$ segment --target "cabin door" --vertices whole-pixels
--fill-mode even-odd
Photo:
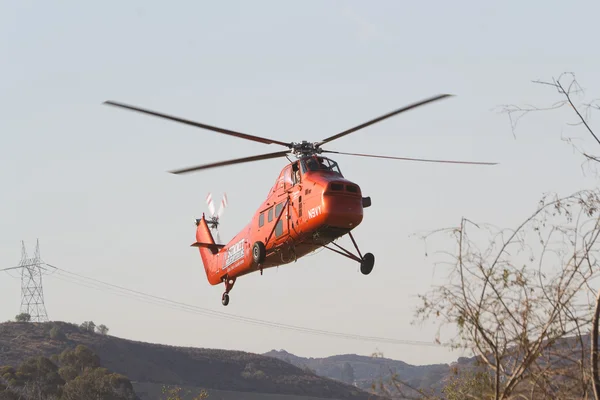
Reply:
[[[283,170],[283,183],[284,189],[281,196],[279,196],[275,205],[270,211],[273,211],[273,219],[275,222],[279,218],[279,220],[275,226],[275,229],[273,235],[276,243],[286,240],[289,235],[290,211],[289,203],[285,206],[288,198],[286,194],[287,189],[292,185],[292,168],[290,164]],[[281,215],[281,218],[278,217]]]
[[[286,180],[286,185],[285,189],[289,196],[288,210],[289,220],[288,227],[290,234],[299,233],[298,225],[301,225],[302,216],[303,212],[301,178],[300,166],[298,161],[291,165],[289,184]]]

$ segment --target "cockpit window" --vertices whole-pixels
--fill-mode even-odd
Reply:
[[[314,156],[303,160],[303,165],[304,172],[309,171],[329,171],[334,172],[341,175],[341,172],[336,162],[330,159],[323,157]]]

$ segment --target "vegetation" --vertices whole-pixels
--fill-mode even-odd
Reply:
[[[464,369],[453,368],[453,374],[442,391],[448,400],[479,399],[485,399],[487,391],[493,384],[491,375],[485,371],[462,370]]]
[[[162,392],[164,400],[182,400],[182,392],[184,390],[180,387],[173,387],[163,386]],[[209,396],[207,391],[203,389],[198,395],[194,396],[191,400],[200,400],[208,398]],[[187,396],[191,395],[191,391],[185,391]]]
[[[109,328],[102,324],[96,328],[96,332],[102,335],[107,335]]]
[[[590,346],[589,334],[596,307],[596,291],[590,286],[600,271],[598,265],[600,226],[600,190],[580,190],[565,197],[545,195],[533,213],[514,229],[500,229],[463,218],[458,226],[425,235],[424,240],[435,234],[445,234],[453,238],[453,249],[440,252],[451,257],[446,262],[448,277],[438,286],[420,297],[422,301],[416,312],[417,321],[435,320],[456,330],[457,336],[443,345],[471,350],[476,360],[456,367],[441,393],[426,393],[397,378],[382,388],[394,395],[406,398],[485,399],[588,398],[595,395],[593,371],[597,373],[597,360],[590,361],[591,350],[596,348],[597,340]],[[509,113],[514,131],[514,113],[523,115],[534,111],[555,110],[565,105],[570,106],[586,130],[600,143],[589,124],[573,102],[574,92],[582,93],[572,74],[565,74],[552,82],[537,82],[555,87],[564,100],[547,108],[508,106],[503,111]],[[581,151],[588,161],[599,162],[598,158]],[[560,81],[568,75],[573,79],[568,85]],[[595,104],[586,104],[588,110]]]
[[[66,340],[66,336],[62,330],[58,326],[54,326],[50,329],[49,334],[50,338],[54,340],[60,340],[58,341],[65,340]]]
[[[110,382],[119,382],[114,373],[126,376],[140,397],[144,395],[144,399],[163,399],[177,395],[188,400],[203,393],[200,389],[205,389],[213,397],[222,395],[212,394],[219,391],[226,392],[225,398],[236,398],[235,393],[244,392],[245,398],[259,399],[264,394],[288,395],[292,398],[330,398],[359,400],[376,399],[363,390],[339,381],[327,379],[271,357],[238,351],[179,347],[139,342],[101,334],[95,329],[92,333],[89,323],[84,326],[61,322],[31,323],[27,324],[9,322],[0,324],[0,358],[2,364],[17,366],[35,356],[45,357],[58,367],[59,376],[66,382],[81,374],[87,368],[106,368],[105,372],[99,370],[79,378],[72,388],[80,391],[93,386],[93,382],[101,382],[105,386]],[[160,392],[163,385],[167,388],[165,392]]]
[[[27,313],[19,313],[15,318],[16,321],[19,322],[30,322],[31,318],[31,315]]]
[[[0,367],[0,399],[46,400],[72,400],[89,399],[134,400],[138,399],[128,378],[101,367],[99,357],[85,346],[79,345],[74,348],[66,350],[50,359],[42,356],[30,357],[15,367],[11,366]]]

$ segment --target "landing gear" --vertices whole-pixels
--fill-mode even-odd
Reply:
[[[374,265],[375,259],[374,255],[371,253],[366,253],[362,260],[360,264],[360,270],[362,274],[367,275],[372,271]]]
[[[254,243],[252,250],[252,254],[253,260],[257,265],[263,262],[266,256],[266,248],[264,243],[260,241],[258,241]]]
[[[223,306],[227,306],[229,303],[229,293],[233,287],[235,282],[236,278],[231,278],[225,277],[224,279],[225,287],[225,291],[222,296],[222,302]]]
[[[375,260],[374,254],[370,253],[366,253],[363,257],[360,251],[350,231],[348,234],[352,241],[358,253],[358,257],[334,242],[330,242],[337,247],[343,251],[339,251],[325,245],[323,247],[354,260],[360,264],[360,270],[363,275],[369,275],[373,269]]]

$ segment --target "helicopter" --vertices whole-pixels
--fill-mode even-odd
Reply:
[[[170,171],[174,174],[182,174],[231,165],[275,158],[286,157],[289,162],[283,167],[267,195],[247,224],[228,243],[216,243],[210,230],[218,226],[219,220],[213,214],[208,220],[203,212],[201,218],[195,220],[195,242],[190,246],[198,248],[208,282],[212,285],[224,284],[225,290],[222,296],[222,305],[227,306],[230,300],[229,294],[238,278],[257,271],[262,275],[264,270],[295,262],[302,257],[320,248],[325,248],[359,263],[361,274],[369,275],[373,269],[376,257],[371,253],[362,254],[352,233],[362,222],[364,209],[371,206],[371,198],[363,194],[360,186],[344,176],[337,161],[322,154],[335,154],[401,160],[442,163],[496,165],[495,162],[462,161],[413,158],[342,152],[322,148],[322,146],[364,128],[406,111],[452,96],[451,94],[441,94],[411,104],[316,142],[285,142],[217,127],[113,101],[105,101],[104,104],[130,110],[232,136],[261,143],[285,146],[286,150],[211,163]],[[355,247],[356,254],[334,242],[347,234]],[[293,162],[288,155],[296,156]]]

